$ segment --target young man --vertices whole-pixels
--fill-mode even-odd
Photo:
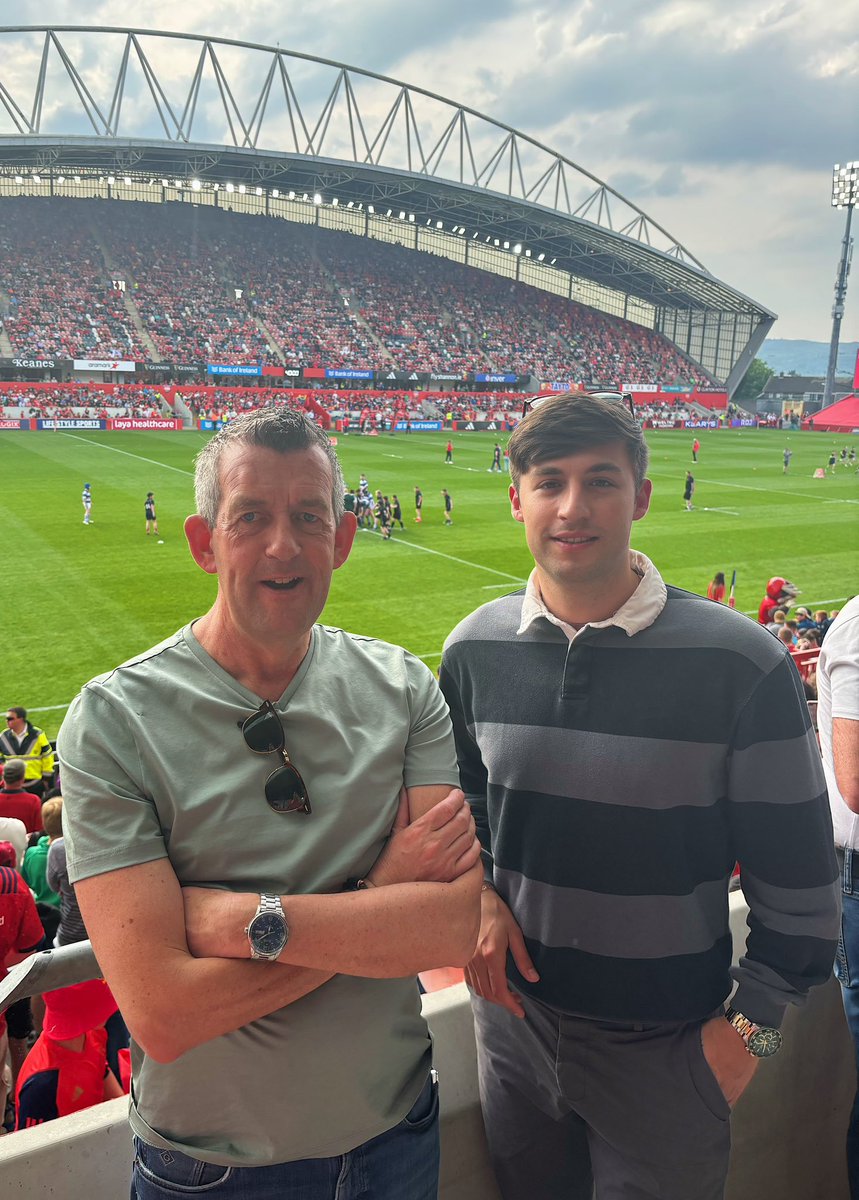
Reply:
[[[451,440],[448,440],[446,447],[445,456],[445,464],[451,464],[453,460],[453,445]]]
[[[793,451],[788,447],[786,447],[783,452],[783,473],[787,474],[789,469]]]
[[[694,494],[695,486],[695,481],[691,472],[687,470],[684,487],[684,497],[685,506],[687,511],[692,511],[693,507],[692,499]]]
[[[444,518],[444,525],[452,525],[452,514],[453,502],[448,490],[443,488],[442,491],[445,517]]]
[[[91,488],[89,483],[85,483],[83,487],[82,496],[82,504],[84,511],[83,525],[87,525],[92,524],[91,513],[92,503]]]
[[[700,448],[700,442],[697,436],[696,436],[693,442],[692,451],[692,459],[693,463],[697,463],[698,459],[698,455]]]
[[[150,527],[157,536],[158,532],[154,494],[148,491],[145,502],[145,531],[147,536],[150,535]]]
[[[415,523],[422,523],[422,515],[423,495],[420,487],[416,486],[414,490],[415,494]]]
[[[501,464],[501,449],[500,444],[496,442],[493,451],[492,465],[488,470],[491,472],[496,472],[500,473],[502,469]]]
[[[478,950],[465,971],[474,996],[482,1105],[492,1155],[504,1200],[590,1200],[591,1194],[646,1200],[718,1200],[728,1167],[730,1110],[763,1056],[778,1050],[783,1009],[830,976],[837,931],[836,874],[823,776],[798,674],[777,641],[735,611],[665,584],[648,558],[630,549],[630,527],[648,511],[647,449],[640,427],[621,402],[567,393],[527,410],[510,441],[512,510],[536,563],[526,589],[485,605],[455,628],[445,647],[440,679],[454,720],[462,784],[473,807],[483,848],[485,876]],[[741,966],[732,972],[727,890],[736,861],[741,862],[751,930]]]
[[[437,1191],[438,1108],[416,978],[418,970],[465,963],[473,951],[479,916],[480,871],[471,815],[459,790],[450,720],[431,671],[399,647],[318,624],[334,571],[346,561],[355,535],[355,516],[343,511],[343,474],[326,434],[302,414],[280,406],[241,415],[219,432],[198,455],[195,482],[197,511],[185,524],[194,562],[219,583],[213,608],[156,647],[83,687],[60,731],[68,868],[98,960],[137,1045],[130,1121],[138,1144],[133,1186],[137,1200],[202,1188],[210,1198],[286,1196],[432,1200]],[[384,712],[385,721],[366,723],[367,711]],[[188,756],[190,745],[206,746],[206,754]],[[238,1097],[236,1080],[253,1081]]]

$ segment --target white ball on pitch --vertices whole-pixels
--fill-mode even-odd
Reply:
[[[157,544],[161,545],[165,544],[164,543],[163,539],[159,539]]]

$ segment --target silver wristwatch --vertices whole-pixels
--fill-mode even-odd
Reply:
[[[245,930],[249,941],[252,959],[275,961],[284,949],[289,937],[289,931],[280,896],[262,892],[259,905],[254,916]]]

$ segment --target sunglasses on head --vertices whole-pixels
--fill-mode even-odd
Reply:
[[[307,789],[302,777],[291,761],[285,747],[285,737],[280,718],[270,701],[265,700],[260,708],[242,723],[241,728],[245,743],[252,752],[259,754],[280,753],[284,762],[267,777],[265,784],[266,801],[273,810],[280,813],[297,812],[310,814],[311,810]]]
[[[574,398],[582,397],[603,399],[615,401],[620,403],[628,408],[632,417],[635,418],[635,411],[633,397],[629,392],[611,391],[591,391],[576,394]],[[544,402],[555,398],[560,393],[552,393],[545,395],[538,395],[525,400],[523,404],[522,418],[540,407]]]

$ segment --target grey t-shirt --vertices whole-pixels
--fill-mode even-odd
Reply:
[[[293,894],[339,891],[346,879],[369,871],[393,825],[400,786],[459,785],[448,711],[430,670],[400,647],[317,624],[307,655],[276,707],[282,718],[289,754],[307,784],[312,814],[278,814],[266,804],[263,785],[280,758],[254,754],[245,745],[239,725],[261,702],[208,656],[189,626],[139,657],[88,683],[70,707],[59,736],[64,788],[64,833],[72,881],[168,856],[180,883]],[[191,1050],[171,1064],[156,1064],[133,1043],[132,1127],[147,1143],[175,1148],[217,1164],[254,1165],[342,1154],[397,1124],[413,1104],[426,1076],[431,1050],[415,981],[337,976],[316,991],[277,1012]]]

